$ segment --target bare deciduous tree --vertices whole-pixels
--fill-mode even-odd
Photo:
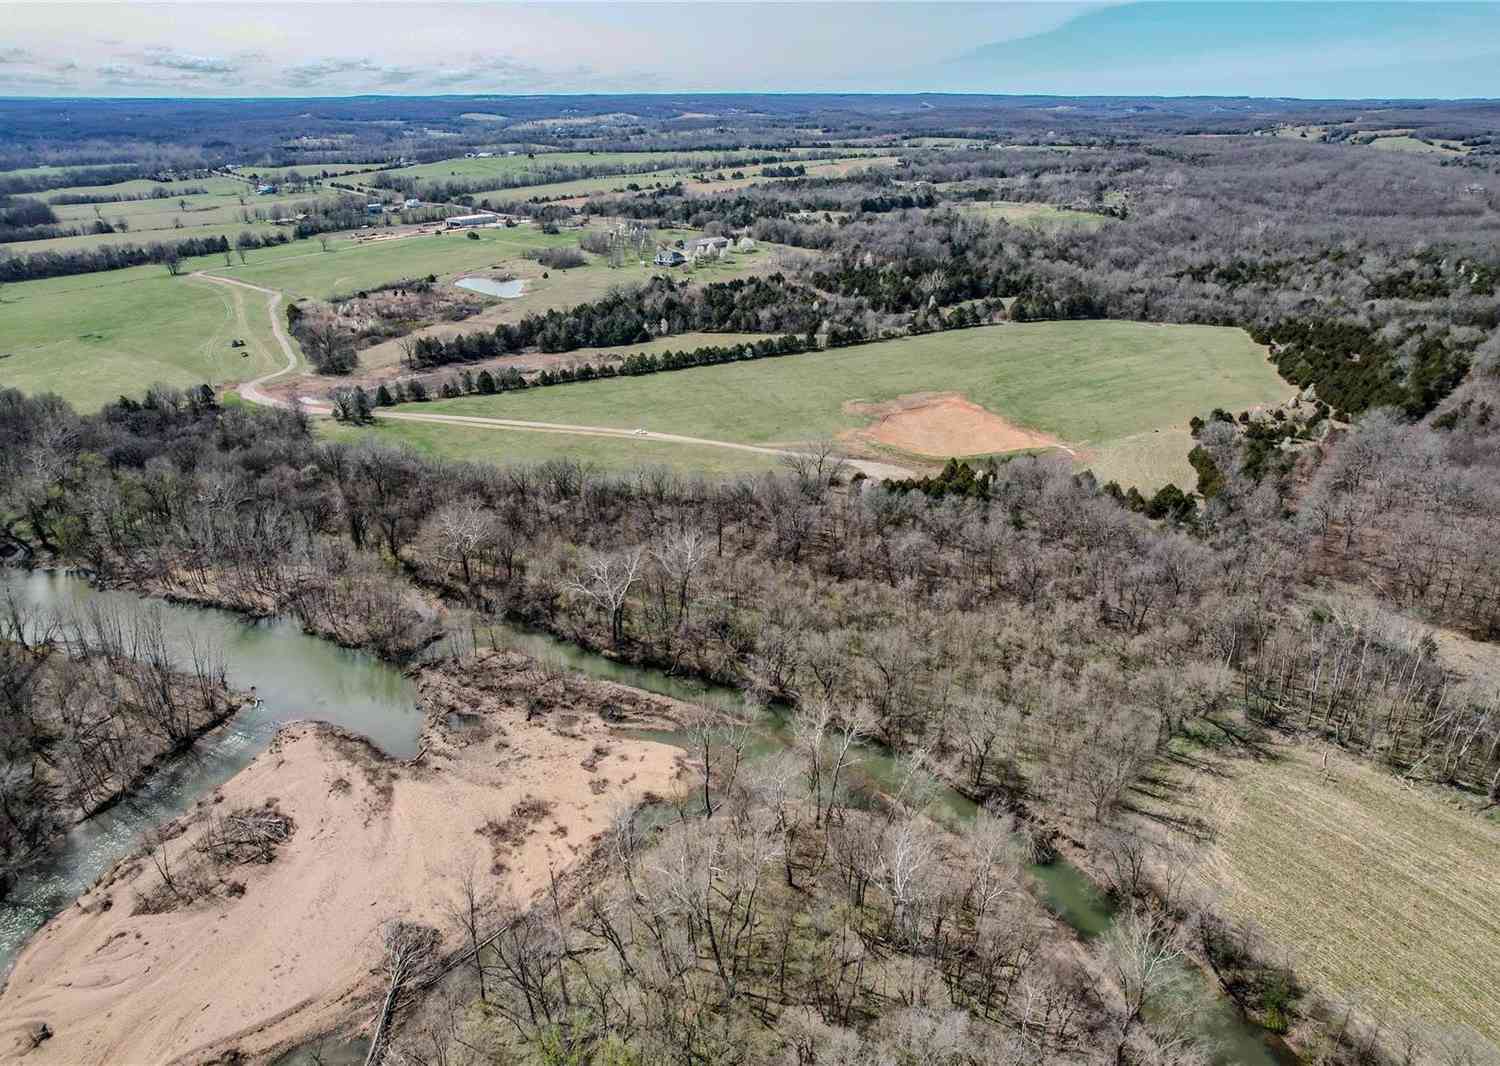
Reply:
[[[625,634],[625,615],[630,590],[640,575],[644,551],[640,546],[632,549],[610,554],[595,554],[586,566],[583,574],[567,584],[569,589],[589,599],[608,615],[610,622],[612,643],[617,646],[623,641]]]

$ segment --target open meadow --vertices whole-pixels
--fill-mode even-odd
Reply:
[[[657,161],[665,162],[694,161],[705,163],[722,158],[747,157],[753,153],[693,150],[667,151],[613,152],[572,151],[502,154],[486,157],[461,157],[384,171],[394,177],[417,180],[461,179],[467,181],[494,180],[496,189],[524,185],[537,177],[562,167],[594,167],[615,169],[621,171]]]
[[[824,436],[837,436],[850,452],[929,466],[951,456],[981,456],[1023,450],[1061,449],[1101,477],[1151,490],[1170,480],[1191,489],[1186,423],[1217,405],[1234,410],[1282,401],[1292,393],[1245,332],[1228,328],[1093,321],[1002,325],[934,334],[807,354],[484,397],[467,397],[422,405],[425,412],[629,428],[758,445],[791,446]]]
[[[113,233],[92,233],[0,244],[0,251],[20,255],[50,251],[77,251],[124,244],[170,243],[190,238],[227,237],[230,241],[247,229],[261,236],[275,232],[269,217],[292,217],[299,206],[314,201],[329,202],[355,194],[321,187],[272,195],[257,195],[252,181],[217,174],[206,178],[162,182],[137,180],[110,185],[66,187],[35,195],[50,205],[61,227],[87,229],[100,220],[115,228]],[[96,203],[63,203],[58,201],[75,196],[108,197]]]
[[[1071,227],[1094,229],[1113,221],[1107,216],[1039,202],[992,201],[969,205],[967,210],[988,221],[1002,221],[1010,225],[1029,226],[1045,229]]]
[[[184,276],[173,278],[159,265],[9,284],[0,291],[0,321],[4,321],[0,382],[32,391],[46,388],[87,409],[158,382],[182,386],[244,380],[283,365],[265,315],[266,296],[238,286],[217,285],[188,275],[199,272],[283,292],[287,301],[327,299],[402,280],[435,275],[443,285],[468,275],[524,278],[526,292],[518,299],[494,299],[493,306],[462,322],[442,322],[421,331],[446,336],[596,299],[618,285],[643,282],[659,269],[633,261],[614,269],[590,253],[582,267],[549,271],[526,255],[550,248],[576,248],[584,230],[567,228],[554,235],[525,224],[438,235],[411,229],[359,231],[250,250],[245,260],[214,255],[184,261]],[[707,283],[776,269],[782,253],[771,245],[676,273]],[[400,357],[400,340],[388,340],[361,353],[361,364],[372,369],[395,366]],[[691,235],[686,231],[664,230],[661,240]],[[235,337],[247,341],[245,349],[227,347]],[[246,227],[229,227],[229,236]]]
[[[1440,794],[1407,786],[1386,771],[1333,750],[1325,777],[1322,748],[1278,742],[1261,759],[1233,758],[1197,747],[1159,765],[1153,785],[1134,790],[1131,804],[1154,820],[1207,812],[1214,837],[1196,880],[1219,899],[1216,908],[1233,920],[1252,920],[1281,951],[1304,983],[1324,995],[1347,998],[1394,1028],[1404,1023],[1470,1026],[1491,1040],[1500,1039],[1500,958],[1493,949],[1500,940],[1500,825],[1473,815],[1472,807],[1445,802]]]
[[[93,409],[124,394],[137,396],[150,384],[161,383],[182,387],[252,378],[285,364],[271,333],[265,296],[250,290],[213,284],[190,276],[171,277],[159,265],[11,284],[0,290],[0,386],[16,387],[29,393],[55,392],[81,409]],[[209,259],[189,263],[191,269],[223,260]],[[240,349],[231,346],[236,339],[246,342]]]
[[[284,246],[250,251],[247,262],[226,266],[221,259],[211,273],[286,292],[288,299],[308,298],[321,300],[404,279],[482,271],[522,257],[526,252],[558,247],[577,247],[580,232],[565,230],[558,234],[547,234],[531,225],[512,228],[484,228],[461,233],[421,233],[413,231],[363,231],[329,236],[327,252],[316,239],[297,241]]]
[[[684,445],[645,439],[521,431],[480,426],[383,420],[368,428],[356,428],[329,421],[318,422],[318,433],[326,439],[352,442],[368,438],[389,445],[405,445],[429,456],[498,465],[538,463],[563,456],[608,472],[623,473],[653,466],[668,467],[685,475],[700,474],[706,477],[728,477],[784,469],[778,457],[717,447]]]

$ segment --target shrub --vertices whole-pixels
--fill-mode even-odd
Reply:
[[[586,263],[586,259],[580,250],[573,248],[554,248],[541,251],[535,254],[537,261],[547,268],[565,270],[581,266]]]

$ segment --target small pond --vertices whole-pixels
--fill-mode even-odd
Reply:
[[[519,279],[502,281],[483,277],[467,277],[454,282],[457,287],[487,295],[505,299],[515,299],[524,295],[524,281]]]

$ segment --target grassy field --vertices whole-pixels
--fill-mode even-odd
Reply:
[[[261,181],[277,182],[293,171],[309,178],[326,174],[334,176],[367,172],[376,169],[379,164],[367,163],[325,163],[278,166],[260,166],[249,164],[241,166],[238,172],[248,177],[253,176]]]
[[[743,168],[728,167],[716,168],[715,173],[725,173],[724,181],[711,177],[704,181],[693,181],[693,174],[703,172],[681,167],[634,174],[615,175],[538,185],[492,190],[476,194],[476,201],[487,200],[494,204],[528,200],[534,198],[569,198],[609,193],[629,194],[628,185],[633,184],[643,191],[658,185],[669,186],[681,180],[691,192],[722,192],[767,182],[786,180],[766,176],[761,165]],[[878,167],[895,163],[894,157],[867,156],[844,158],[805,164],[808,176],[839,176],[859,167]],[[729,177],[736,170],[740,170],[745,177]]]
[[[181,229],[172,228],[156,229],[143,228],[109,234],[90,234],[0,245],[0,250],[20,255],[48,251],[74,251],[121,245],[148,246],[155,243],[171,244],[189,238],[226,238],[232,246],[240,233],[248,231],[258,236],[270,235],[283,228],[268,222],[230,222],[222,224],[194,226]]]
[[[868,419],[842,409],[847,401],[881,402],[924,392],[953,391],[1026,428],[1052,434],[1080,451],[1079,461],[1105,479],[1136,470],[1129,482],[1148,489],[1170,480],[1192,486],[1182,437],[1158,449],[1142,445],[1141,438],[1166,434],[1215,405],[1233,409],[1280,400],[1291,393],[1250,338],[1237,329],[1095,321],[1006,325],[930,335],[811,354],[497,396],[440,401],[424,407],[435,412],[646,429],[745,443],[791,443],[860,428]]]
[[[123,394],[138,395],[153,382],[184,386],[249,378],[283,365],[271,336],[264,296],[187,277],[170,277],[161,267],[151,266],[8,285],[0,295],[0,351],[0,384],[33,393],[54,391],[81,409],[92,409]],[[242,350],[229,347],[236,337],[247,342]]]
[[[1022,225],[1043,228],[1098,228],[1112,221],[1109,217],[1089,212],[1079,211],[1044,203],[997,201],[968,205],[966,209],[989,221],[1003,221],[1011,225]]]
[[[565,456],[617,473],[649,466],[669,466],[682,472],[718,477],[757,473],[780,468],[777,458],[715,447],[687,446],[640,440],[408,422],[380,421],[366,430],[348,427],[324,420],[317,423],[319,433],[328,439],[352,441],[366,437],[390,444],[406,444],[423,453],[451,459],[498,464],[530,463]],[[431,404],[406,410],[426,410]]]
[[[497,299],[484,312],[458,323],[440,323],[420,330],[420,335],[448,337],[514,321],[529,314],[571,307],[601,298],[617,286],[639,284],[663,270],[648,263],[643,268],[637,260],[612,269],[591,254],[587,265],[565,271],[545,271],[535,262],[513,259],[504,264],[505,272],[526,280],[525,295],[516,299]],[[704,283],[769,273],[778,268],[782,251],[776,246],[764,245],[751,254],[736,253],[726,262],[705,263],[689,272],[680,268],[671,272],[672,277],[687,278]],[[361,351],[361,362],[370,368],[391,365],[400,359],[400,340],[390,340]],[[664,231],[663,240],[680,234],[684,231]]]
[[[116,200],[136,196],[146,195],[161,187],[172,193],[172,199],[166,202],[174,202],[177,196],[190,189],[205,189],[205,195],[219,196],[251,191],[246,182],[226,176],[214,176],[200,179],[186,179],[179,181],[158,181],[140,179],[105,185],[94,186],[86,185],[62,187],[36,195],[50,203],[68,194],[104,195]]]
[[[204,179],[175,182],[132,181],[108,186],[76,187],[49,191],[38,196],[49,201],[72,192],[126,197],[164,188],[173,192],[170,196],[145,199],[121,199],[95,204],[53,204],[53,211],[62,226],[86,228],[100,218],[117,227],[122,220],[129,228],[108,234],[88,234],[0,245],[6,251],[16,254],[84,249],[123,244],[145,244],[195,238],[224,236],[231,240],[242,231],[270,232],[273,228],[268,221],[255,221],[255,213],[279,208],[290,217],[295,206],[314,200],[332,200],[347,194],[329,188],[259,197],[245,180],[217,176]],[[186,191],[203,188],[200,193]]]
[[[537,153],[534,158],[521,154],[512,156],[502,155],[486,158],[454,158],[392,170],[388,172],[394,176],[424,180],[453,178],[467,180],[495,179],[496,188],[513,185],[518,179],[530,173],[561,166],[631,167],[656,160],[709,160],[728,154],[710,151],[657,151],[653,152],[569,152]]]
[[[343,235],[330,238],[330,251],[324,252],[316,240],[297,241],[282,247],[251,251],[248,263],[226,267],[220,258],[212,273],[287,292],[289,297],[323,299],[396,280],[483,270],[521,257],[527,250],[577,245],[580,233],[568,230],[551,236],[530,225],[507,229],[474,230],[477,240],[461,234],[420,235],[378,241]]]
[[[306,192],[271,196],[258,196],[241,188],[236,192],[165,199],[154,199],[97,205],[61,205],[53,208],[62,224],[87,224],[95,220],[94,207],[98,206],[105,219],[112,222],[119,218],[126,218],[130,228],[126,235],[144,230],[192,230],[187,235],[196,236],[198,227],[253,222],[256,209],[267,210],[279,207],[290,217],[295,208],[310,201],[334,201],[349,194],[337,190],[317,189]],[[180,206],[183,199],[188,207]]]
[[[157,381],[180,385],[243,379],[280,365],[258,294],[183,277],[171,278],[161,266],[145,267],[7,285],[0,295],[0,353],[0,382],[32,391],[51,389],[86,409]],[[532,225],[476,231],[478,240],[455,234],[370,240],[371,231],[331,237],[327,253],[314,238],[249,252],[247,264],[208,255],[188,262],[185,267],[284,291],[289,299],[321,299],[406,278],[435,274],[442,278],[493,270],[531,279],[525,298],[498,302],[493,310],[462,324],[443,324],[440,330],[476,329],[531,312],[570,306],[599,297],[615,286],[646,279],[656,268],[634,265],[612,270],[593,256],[584,268],[547,272],[523,255],[538,248],[578,245],[580,230],[547,235]],[[702,280],[735,277],[772,268],[774,251],[764,249],[695,271]],[[398,344],[391,342],[369,351],[367,365],[378,366],[399,357]],[[229,352],[228,339],[245,338],[250,350]],[[228,227],[230,237],[246,227]]]
[[[1176,761],[1163,764],[1159,786],[1131,801],[1151,813],[1214,812],[1217,834],[1201,873],[1202,882],[1220,895],[1220,910],[1234,918],[1255,920],[1274,943],[1288,952],[1298,977],[1322,993],[1354,997],[1366,1008],[1386,1008],[1388,1026],[1404,1020],[1468,1024],[1492,1040],[1500,1039],[1500,956],[1492,949],[1500,940],[1500,827],[1432,794],[1407,788],[1388,773],[1333,752],[1326,782],[1321,772],[1322,751],[1283,743],[1269,760],[1232,759],[1196,750],[1188,753],[1200,771]]]

